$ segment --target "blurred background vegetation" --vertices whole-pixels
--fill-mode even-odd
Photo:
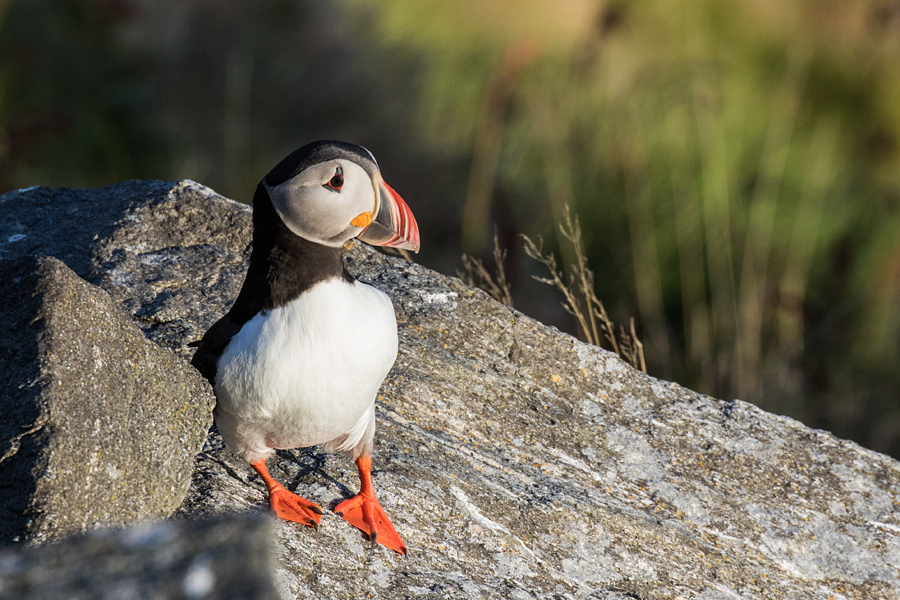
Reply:
[[[557,0],[550,2],[450,0],[259,0],[253,3],[200,0],[0,0],[0,191],[33,185],[99,186],[130,178],[195,179],[234,199],[249,201],[256,183],[284,154],[315,138],[346,139],[372,149],[388,181],[410,202],[423,232],[421,263],[454,274],[464,252],[490,261],[494,231],[508,253],[507,272],[516,308],[567,331],[576,332],[555,291],[532,280],[542,267],[524,255],[520,233],[538,237],[567,265],[575,259],[556,228],[568,204],[579,218],[597,293],[618,324],[635,317],[651,374],[721,398],[740,398],[900,457],[900,0],[745,0],[734,4],[711,0]]]

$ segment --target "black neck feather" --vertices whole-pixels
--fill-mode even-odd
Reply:
[[[264,187],[261,183],[255,192],[253,208],[253,244],[247,275],[239,295],[231,311],[233,315],[244,322],[261,310],[269,310],[286,305],[317,283],[335,278],[343,278],[348,281],[354,280],[343,268],[341,247],[330,247],[304,239],[291,232],[278,216]]]

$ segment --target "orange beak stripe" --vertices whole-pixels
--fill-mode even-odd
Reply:
[[[419,248],[419,232],[417,223],[410,209],[400,196],[381,178],[380,173],[376,171],[373,177],[376,200],[370,224],[358,234],[357,238],[364,242],[377,246],[386,246],[418,252]]]

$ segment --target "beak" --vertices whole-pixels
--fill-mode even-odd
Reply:
[[[380,173],[376,172],[373,180],[376,196],[376,203],[371,222],[357,237],[361,240],[372,245],[393,247],[418,252],[420,245],[420,239],[417,223],[410,209],[400,196],[382,179]]]

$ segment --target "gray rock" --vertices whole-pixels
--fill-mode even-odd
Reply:
[[[187,491],[194,456],[202,445],[209,427],[214,400],[206,383],[169,352],[149,342],[104,291],[85,282],[56,258],[27,257],[0,260],[0,323],[0,371],[2,378],[0,445],[0,543],[26,538],[36,542],[101,525],[123,525],[143,519],[168,517],[179,506]]]
[[[56,256],[83,278],[107,291],[145,332],[149,338],[188,357],[193,353],[183,345],[183,339],[198,338],[215,319],[215,311],[233,301],[241,283],[250,246],[250,207],[222,197],[207,188],[190,181],[178,183],[131,181],[95,190],[38,187],[0,195],[0,258],[31,255]]]
[[[91,253],[97,238],[116,227],[126,215],[130,207],[139,206],[165,195],[171,186],[163,182],[146,182],[132,181],[108,187],[89,191],[80,189],[36,187],[0,195],[0,258],[31,255],[47,255],[59,258],[80,276],[91,281]]]
[[[130,599],[153,600],[267,600],[278,597],[271,578],[271,525],[269,519],[243,517],[211,520],[181,520],[139,525],[125,530],[103,530],[36,547],[17,547],[0,550],[0,600],[117,600]]]
[[[358,532],[326,510],[319,532],[277,521],[278,584],[286,598],[402,597],[465,598],[469,597],[649,599],[690,598],[900,598],[900,464],[892,459],[737,400],[717,400],[634,371],[615,356],[538,323],[453,279],[355,243],[347,253],[348,269],[393,297],[400,327],[400,355],[379,396],[374,481],[382,503],[411,551],[406,559],[366,543]],[[95,235],[88,268],[92,277],[115,296],[151,338],[188,358],[186,343],[196,338],[228,307],[241,282],[249,234],[249,211],[190,182],[167,185],[151,182],[104,190],[104,197],[128,197],[122,217]],[[265,507],[265,488],[249,467],[233,457],[213,434],[197,460],[190,493],[178,512],[183,516],[210,515]],[[269,463],[272,474],[300,494],[331,508],[358,488],[354,467],[348,460],[307,449],[281,453]],[[36,191],[0,197],[5,204],[29,203]],[[204,212],[211,215],[205,227],[196,222]]]

